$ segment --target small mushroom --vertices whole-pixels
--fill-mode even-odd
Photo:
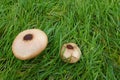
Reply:
[[[74,43],[68,43],[66,44],[65,44],[62,46],[60,54],[62,59],[63,59],[64,62],[73,63],[77,63],[75,62],[79,61],[81,54],[81,52],[77,45]]]
[[[22,32],[19,33],[13,42],[12,47],[12,49],[14,56],[18,58],[18,59],[25,60],[30,59],[35,57],[43,51],[46,47],[48,43],[48,39],[46,34],[41,30],[37,29],[30,29],[26,30]]]

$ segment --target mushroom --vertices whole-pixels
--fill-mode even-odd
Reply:
[[[81,52],[77,45],[74,43],[69,43],[65,44],[62,46],[60,54],[63,61],[65,62],[72,63],[77,63],[75,62],[79,61],[81,54]]]
[[[41,30],[37,29],[30,29],[26,30],[22,32],[21,32],[18,34],[13,42],[12,46],[12,50],[15,57],[19,59],[24,60],[30,59],[35,57],[43,51],[46,47],[48,43],[48,39],[46,34]]]

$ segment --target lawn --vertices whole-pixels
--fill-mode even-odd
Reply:
[[[120,80],[120,0],[0,0],[0,80]],[[15,38],[17,34],[24,30],[29,29],[33,29],[31,28],[35,28],[43,30],[47,34],[49,42],[47,48],[38,56],[32,59],[23,61],[16,58],[13,54],[11,48],[12,43]],[[82,55],[80,59],[77,63],[73,64],[66,63],[61,60],[60,55],[60,50],[63,44],[69,42],[73,42],[77,44],[81,49]]]

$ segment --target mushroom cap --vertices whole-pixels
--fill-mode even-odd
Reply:
[[[43,51],[46,47],[48,43],[48,39],[46,34],[42,31],[38,29],[29,29],[27,30],[26,30],[22,32],[21,32],[18,34],[13,42],[12,47],[12,49],[14,56],[18,58],[18,59],[25,60],[30,59],[35,57]]]
[[[69,43],[65,44],[62,46],[60,54],[62,59],[63,59],[63,61],[71,63],[75,63],[80,59],[81,53],[81,52],[78,46],[74,43]]]

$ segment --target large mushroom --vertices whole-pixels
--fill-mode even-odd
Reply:
[[[48,43],[48,39],[46,34],[41,30],[37,29],[29,29],[24,31],[19,33],[13,42],[12,47],[12,49],[14,56],[18,58],[18,59],[25,60],[33,58],[40,54],[46,47]]]

